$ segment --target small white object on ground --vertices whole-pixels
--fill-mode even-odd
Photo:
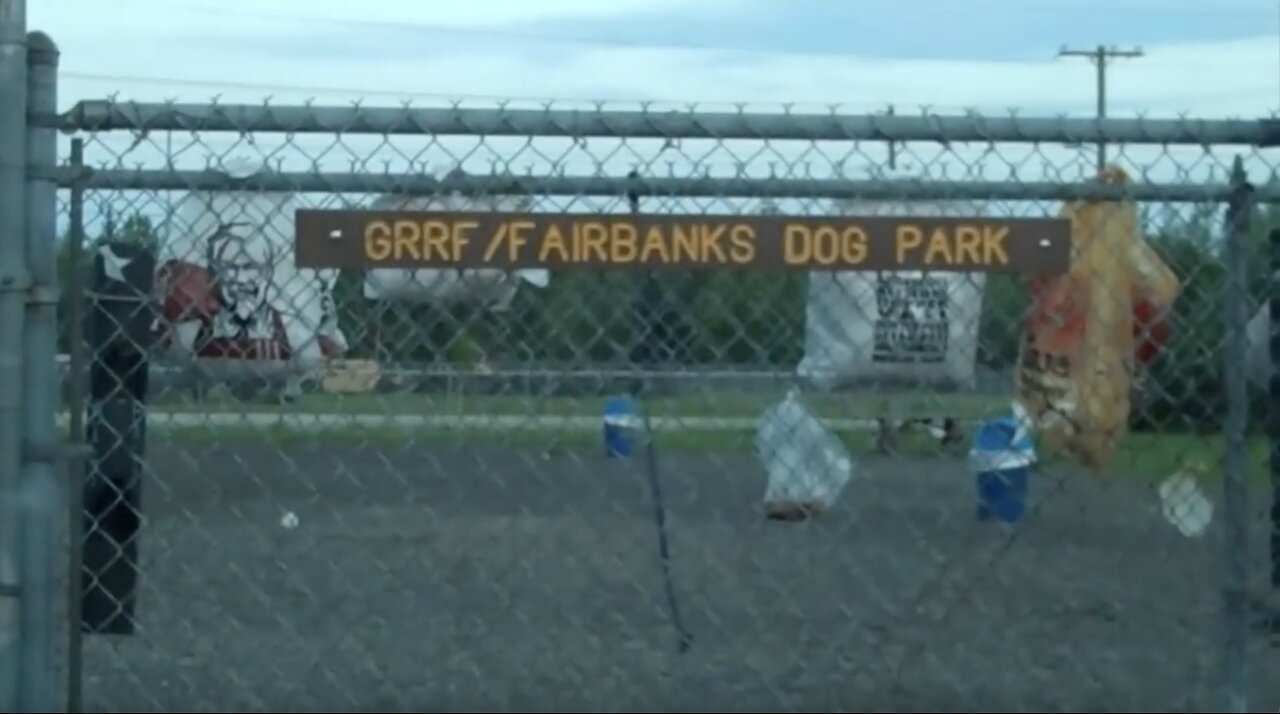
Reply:
[[[296,514],[291,511],[287,511],[282,515],[280,523],[283,528],[288,529],[296,528],[299,524],[299,520]]]
[[[1213,504],[1203,493],[1198,486],[1193,471],[1183,469],[1173,474],[1160,485],[1158,490],[1164,517],[1186,537],[1198,537],[1206,531],[1212,520],[1213,512]]]

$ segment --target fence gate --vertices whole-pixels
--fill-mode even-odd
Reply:
[[[1244,369],[1245,322],[1265,292],[1269,183],[1273,122],[708,112],[641,109],[279,106],[81,101],[59,113],[54,45],[1,11],[0,93],[0,110],[0,488],[10,509],[0,528],[4,709],[112,711],[457,711],[1198,710],[1273,707],[1277,651],[1250,630],[1252,586],[1250,474],[1260,472]],[[1015,385],[1067,367],[1053,346],[1070,314],[1035,314],[1057,284],[1090,296],[1087,364],[1111,365],[1074,398],[1022,395],[1033,414],[1014,411]],[[1124,180],[1095,181],[1089,146],[1105,142]]]

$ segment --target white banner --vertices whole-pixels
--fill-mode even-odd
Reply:
[[[311,362],[341,357],[347,349],[346,339],[339,327],[332,292],[337,276],[337,270],[300,270],[294,266],[294,213],[298,205],[293,193],[218,191],[189,193],[182,198],[159,248],[157,284],[163,310],[162,332],[168,346],[196,357]]]
[[[798,375],[823,388],[867,381],[888,380],[971,388],[974,384],[978,334],[987,276],[977,273],[900,271],[873,273],[854,271],[809,273],[804,352],[797,369]],[[964,203],[907,203],[852,202],[840,205],[837,214],[922,216],[977,215],[977,207]]]

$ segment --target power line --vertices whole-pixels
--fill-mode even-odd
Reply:
[[[1086,50],[1080,49],[1070,49],[1064,46],[1058,53],[1058,57],[1087,57],[1094,63],[1096,70],[1096,97],[1097,107],[1096,112],[1099,119],[1105,118],[1107,114],[1107,70],[1109,62],[1114,59],[1143,57],[1144,53],[1141,48],[1126,50],[1099,45],[1094,48]],[[1097,168],[1100,175],[1106,169],[1106,144],[1100,141],[1097,148]]]

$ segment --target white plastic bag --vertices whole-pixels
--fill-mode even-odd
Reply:
[[[1198,482],[1203,478],[1205,470],[1202,466],[1191,466],[1182,469],[1168,477],[1158,488],[1162,514],[1182,535],[1193,538],[1204,535],[1212,521],[1214,506],[1199,487]]]
[[[804,354],[797,368],[798,376],[823,389],[866,382],[908,382],[912,384],[972,388],[976,379],[975,367],[986,276],[980,273],[898,271],[874,273],[859,271],[814,271],[809,274],[805,321]],[[860,201],[839,204],[835,213],[878,216],[922,216],[978,215],[978,207],[968,202],[901,203]]]
[[[902,272],[873,273],[855,272],[810,273],[806,311],[804,354],[796,372],[819,387],[827,388],[868,381],[887,381],[970,388],[974,385],[978,330],[986,279],[982,274]]]
[[[792,511],[819,513],[830,508],[853,475],[853,459],[838,437],[815,417],[803,403],[797,391],[792,389],[783,401],[768,409],[759,420],[754,442],[757,452],[765,467],[768,479],[764,499],[765,507],[771,514]]]

